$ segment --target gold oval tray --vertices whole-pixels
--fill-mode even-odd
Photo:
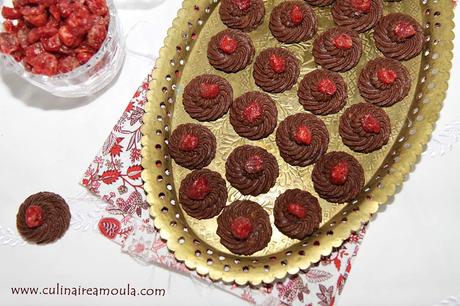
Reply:
[[[303,241],[293,240],[283,235],[273,226],[272,240],[266,248],[250,256],[235,256],[219,243],[219,238],[216,234],[216,218],[199,221],[184,214],[178,204],[176,191],[185,175],[190,172],[171,161],[167,151],[167,139],[173,129],[179,124],[193,121],[184,110],[182,104],[182,93],[185,86],[193,77],[203,73],[213,73],[227,78],[233,86],[235,98],[248,90],[259,90],[253,81],[251,67],[237,74],[228,75],[217,71],[210,66],[206,57],[207,44],[211,36],[225,28],[218,16],[219,0],[185,0],[168,34],[154,70],[142,130],[143,179],[151,214],[158,229],[177,259],[204,276],[208,273],[211,279],[242,284],[249,282],[253,284],[268,283],[307,268],[313,263],[328,255],[364,223],[393,195],[420,155],[431,134],[446,93],[452,56],[453,24],[453,4],[447,0],[407,0],[399,2],[385,2],[385,14],[392,12],[405,12],[417,19],[424,26],[427,42],[421,55],[403,64],[410,70],[413,83],[409,97],[387,110],[392,122],[393,130],[389,144],[377,152],[367,155],[354,153],[342,144],[337,130],[340,113],[323,117],[331,136],[329,151],[340,150],[353,154],[364,166],[366,174],[366,186],[357,199],[351,203],[340,205],[320,200],[323,211],[323,221],[317,233]],[[218,141],[218,151],[215,159],[208,168],[224,174],[225,159],[234,147],[246,143],[252,143],[264,147],[277,157],[280,168],[280,176],[275,187],[267,194],[256,197],[243,197],[235,188],[229,187],[229,202],[243,198],[249,198],[258,202],[271,214],[275,198],[285,189],[297,187],[315,194],[310,178],[312,167],[301,168],[291,167],[280,158],[274,140],[274,133],[264,141],[252,142],[238,137],[229,123],[228,115],[212,123],[203,123],[216,134]],[[361,34],[363,41],[363,56],[358,66],[343,75],[349,87],[349,98],[348,105],[362,101],[356,87],[357,75],[367,61],[380,55],[373,42],[372,33]],[[265,0],[267,15],[264,24],[250,34],[258,53],[264,48],[280,45],[273,37],[268,29],[268,22],[271,9],[282,1],[278,0]],[[297,84],[290,92],[270,96],[277,102],[280,121],[288,115],[303,111],[296,97]],[[316,67],[311,55],[311,41],[305,43],[284,46],[295,53],[303,62],[301,69],[301,78]],[[329,7],[314,9],[318,17],[319,32],[333,25]]]

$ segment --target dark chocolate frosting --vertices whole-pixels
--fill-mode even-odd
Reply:
[[[335,0],[305,0],[305,2],[311,5],[316,6],[325,6],[333,4]]]
[[[301,166],[303,167],[315,163],[327,150],[329,142],[329,134],[324,122],[312,114],[300,113],[288,117],[280,123],[276,133],[276,143],[279,149],[281,157],[288,163],[294,166]],[[309,133],[309,141],[305,142],[300,133],[302,133],[302,127],[309,130],[305,133]]]
[[[285,43],[299,43],[311,39],[316,34],[317,28],[317,20],[314,11],[303,1],[287,1],[280,4],[273,9],[270,19],[269,27],[274,37],[279,41]]]
[[[292,88],[296,83],[300,73],[300,64],[298,59],[288,50],[281,48],[269,48],[262,51],[257,57],[254,66],[253,74],[256,84],[266,92],[275,93],[280,93]],[[284,69],[279,72],[275,71],[270,63],[275,57],[284,61]]]
[[[322,219],[322,210],[317,198],[310,194],[309,192],[298,189],[287,190],[276,199],[273,212],[276,226],[280,231],[288,237],[301,240],[314,233],[314,231],[318,229]],[[296,214],[289,210],[289,205],[299,205],[303,211],[300,215]]]
[[[215,75],[204,74],[194,78],[185,88],[183,96],[183,104],[186,111],[192,118],[201,121],[213,121],[222,117],[228,110],[233,100],[233,90],[229,82],[223,78]],[[204,86],[211,86],[216,84],[218,87],[218,93],[214,96],[207,96],[203,94]]]
[[[361,58],[362,50],[362,43],[357,32],[353,30],[341,27],[335,27],[324,32],[314,41],[313,48],[313,55],[317,64],[321,65],[323,68],[338,72],[344,72],[349,70],[356,66]],[[343,48],[338,48],[334,42],[335,39],[342,35],[346,35],[351,38],[351,47],[347,49]]]
[[[226,177],[230,184],[237,189],[244,195],[249,195],[256,196],[260,194],[267,193],[275,184],[276,180],[279,175],[279,167],[275,157],[263,148],[247,145],[243,145],[232,151],[226,162]]]
[[[386,58],[378,58],[369,62],[363,69],[360,74],[358,81],[358,86],[361,96],[368,102],[383,107],[391,106],[405,98],[409,93],[411,86],[411,79],[408,69],[397,60]],[[382,78],[381,74],[389,71],[392,75],[390,81],[386,81]]]
[[[277,124],[277,118],[278,112],[275,102],[266,94],[259,92],[248,92],[236,99],[232,104],[230,111],[230,121],[237,134],[241,136],[252,140],[256,140],[264,138],[270,135],[274,130]]]
[[[69,227],[71,216],[68,205],[62,197],[54,193],[48,192],[41,192],[30,196],[22,203],[17,214],[16,222],[19,233],[26,241],[38,244],[47,244],[55,241],[62,237]],[[26,220],[27,214],[27,209],[31,207],[40,210],[42,215],[42,220],[41,224],[37,223],[35,227],[29,227],[29,226]]]
[[[256,29],[263,21],[265,13],[265,9],[264,4],[262,0],[222,0],[219,12],[222,22],[230,28],[241,30],[246,32],[250,32]]]
[[[218,216],[217,221],[218,226],[217,230],[217,234],[220,238],[221,245],[223,245],[232,252],[239,255],[250,255],[265,248],[268,244],[271,238],[272,232],[269,216],[268,214],[258,203],[247,200],[236,201],[224,208],[222,214]],[[248,218],[252,228],[247,237],[243,239],[237,237],[233,234],[232,227],[233,222],[240,217]]]
[[[179,194],[180,203],[184,211],[189,215],[197,219],[208,219],[218,215],[225,206],[227,201],[227,192],[226,183],[219,173],[206,169],[202,169],[200,170],[195,170],[187,175],[181,183]],[[198,186],[201,182],[202,185]]]
[[[340,26],[349,27],[360,33],[364,32],[374,27],[374,26],[383,15],[383,5],[382,0],[369,0],[370,4],[368,8],[355,0],[337,0],[334,4],[332,9],[332,13],[334,21]],[[352,4],[356,1],[359,7],[356,7]]]
[[[379,22],[376,25],[374,31],[374,37],[377,48],[386,56],[398,60],[408,60],[418,55],[422,50],[424,42],[424,36],[422,27],[415,19],[408,15],[401,13],[392,13],[381,18]],[[397,35],[397,30],[401,28],[401,25],[410,25],[414,31],[413,35],[406,37]]]
[[[251,63],[255,54],[255,50],[252,41],[248,35],[240,31],[229,29],[220,32],[211,38],[208,44],[207,56],[210,63],[215,69],[230,73],[234,73],[242,70]],[[221,43],[223,40],[228,38],[232,39],[236,44],[236,48],[226,53],[221,47]]]
[[[334,203],[342,203],[350,201],[357,197],[364,186],[364,170],[360,163],[352,156],[344,152],[330,152],[323,156],[315,165],[312,174],[312,178],[315,190],[321,198]],[[331,180],[331,170],[341,162],[348,164],[348,174],[344,183],[342,184],[334,184]]]
[[[212,132],[207,127],[197,124],[180,124],[172,133],[169,139],[169,153],[178,165],[192,170],[195,169],[200,169],[209,165],[215,156],[216,150],[216,139]],[[189,144],[187,146],[187,140]],[[191,143],[195,145],[190,145]]]
[[[346,104],[348,95],[347,86],[344,80],[338,73],[322,69],[317,69],[305,75],[299,86],[298,95],[300,104],[304,107],[304,109],[311,112],[316,115],[327,115],[339,112]],[[321,89],[322,82],[327,82],[327,80],[331,81],[332,87]]]

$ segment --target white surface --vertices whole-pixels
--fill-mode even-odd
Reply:
[[[460,215],[458,180],[460,143],[449,148],[443,144],[454,143],[459,139],[437,136],[443,145],[433,144],[428,148],[433,154],[447,147],[447,152],[442,156],[424,156],[392,204],[372,222],[339,303],[342,306],[369,305],[433,305],[448,297],[460,295],[460,262],[457,258],[460,253],[458,222]],[[14,228],[17,208],[26,196],[42,190],[56,191],[66,197],[74,197],[82,191],[78,181],[139,84],[151,68],[152,63],[131,55],[115,85],[97,97],[72,101],[61,100],[32,87],[11,74],[1,72],[0,98],[0,226]],[[118,246],[94,232],[69,231],[59,243],[44,247],[28,246],[0,246],[0,305],[143,305],[246,305],[243,301],[219,290],[193,285],[189,279],[151,266],[140,265],[128,256],[120,253]],[[25,287],[54,286],[58,282],[67,286],[125,287],[128,282],[138,288],[167,288],[165,297],[118,297],[14,296],[10,295],[10,287],[19,286]],[[145,39],[140,53],[148,49],[155,55],[161,46],[163,38],[180,4],[180,0],[169,0],[156,7],[146,7],[142,10],[121,10],[120,15],[126,31],[140,20],[153,22],[152,36]],[[440,135],[452,124],[460,130],[460,106],[457,101],[460,91],[454,84],[460,84],[460,61],[456,57],[448,97],[436,134]]]

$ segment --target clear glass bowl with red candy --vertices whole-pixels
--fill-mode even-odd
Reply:
[[[0,1],[2,8],[2,19],[3,28],[0,32],[0,64],[19,75],[30,83],[43,89],[56,96],[65,97],[80,97],[92,95],[106,87],[114,79],[121,69],[125,55],[124,43],[120,23],[115,6],[112,0],[24,0]]]

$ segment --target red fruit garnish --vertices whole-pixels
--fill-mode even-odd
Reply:
[[[43,224],[44,223],[43,216],[43,209],[40,207],[36,205],[32,205],[26,208],[25,220],[27,227],[31,228],[35,228]]]
[[[70,46],[74,45],[75,41],[76,41],[76,37],[72,32],[70,28],[66,25],[63,25],[63,26],[59,28],[59,37],[62,43],[65,45],[70,47]]]
[[[187,191],[187,197],[188,197],[193,200],[202,200],[211,192],[210,187],[208,181],[205,177],[200,177],[194,181],[192,183]]]
[[[351,48],[353,43],[350,35],[343,33],[338,35],[333,39],[333,42],[336,48],[344,50],[347,50]]]
[[[7,54],[10,54],[15,51],[19,49],[20,45],[19,46],[19,41],[15,34],[9,33],[0,33],[0,52]]]
[[[60,58],[58,64],[58,69],[59,73],[66,73],[71,71],[79,66],[80,64],[79,60],[76,57],[72,56],[67,56]]]
[[[285,59],[282,57],[275,55],[277,54],[272,54],[270,57],[270,65],[274,72],[275,71],[277,73],[283,73],[285,70]]]
[[[237,41],[228,35],[224,35],[221,39],[219,43],[219,47],[224,53],[229,54],[233,54],[236,50],[238,46],[238,45]]]
[[[293,24],[296,25],[301,24],[304,18],[303,10],[302,12],[301,8],[297,5],[294,5],[291,10],[290,13],[290,19]]]
[[[243,114],[244,118],[248,121],[252,123],[262,116],[262,109],[260,103],[256,102],[258,101],[253,101],[244,109]]]
[[[58,65],[58,61],[55,55],[45,52],[43,52],[30,60],[30,64],[32,65],[32,72],[37,74],[41,74],[51,76],[57,74]]]
[[[382,82],[386,84],[392,84],[395,80],[397,76],[397,75],[395,71],[391,69],[381,68],[383,69],[378,70],[377,75],[378,79]]]
[[[244,166],[245,171],[250,174],[254,174],[262,171],[263,169],[263,165],[264,163],[262,159],[259,155],[253,155],[249,157]]]
[[[348,163],[345,161],[341,161],[333,167],[332,168],[330,174],[330,182],[336,185],[343,185],[346,181],[348,177],[349,169]]]
[[[61,44],[58,33],[57,35],[56,33],[55,35],[49,38],[44,37],[40,39],[45,50],[49,52],[56,52],[60,50]]]
[[[199,141],[197,136],[191,134],[187,134],[182,137],[182,138],[179,145],[180,150],[185,151],[192,151],[197,148]]]
[[[41,13],[43,14],[35,15],[27,15],[23,16],[24,19],[31,24],[37,27],[45,26],[48,21],[48,17],[47,13]]]
[[[231,230],[234,237],[238,239],[245,239],[249,236],[253,229],[252,224],[248,218],[241,216],[233,220],[231,224]]]
[[[363,116],[361,120],[361,123],[364,130],[369,133],[373,133],[377,134],[380,133],[381,129],[381,126],[379,121],[371,114],[366,114],[368,115]]]
[[[251,5],[251,0],[233,0],[233,3],[241,10],[247,10]]]
[[[205,83],[201,83],[200,86],[200,96],[203,98],[207,99],[211,99],[216,98],[219,94],[219,87],[217,84]]]
[[[351,3],[352,7],[361,12],[365,13],[369,12],[371,5],[371,0],[352,0]]]
[[[289,203],[287,209],[289,213],[295,216],[300,219],[304,219],[306,215],[306,211],[305,207],[301,204],[297,203]]]
[[[98,50],[102,45],[107,35],[107,30],[105,26],[103,25],[96,24],[90,29],[87,35],[87,45],[95,50]]]
[[[19,11],[14,8],[3,6],[1,12],[2,16],[6,19],[11,19],[9,20],[15,19],[19,19],[23,16],[22,15]]]
[[[311,130],[305,125],[302,124],[297,127],[295,134],[295,142],[301,145],[307,145],[311,144],[312,138]]]
[[[401,39],[406,39],[411,37],[415,35],[416,34],[416,30],[414,26],[410,23],[404,20],[397,23],[393,30],[396,36]]]
[[[337,88],[335,84],[332,80],[328,79],[322,79],[318,84],[318,89],[321,93],[329,95],[332,95],[336,93]]]
[[[108,14],[108,8],[105,0],[86,0],[86,4],[91,12],[96,15],[100,16],[104,16]]]

